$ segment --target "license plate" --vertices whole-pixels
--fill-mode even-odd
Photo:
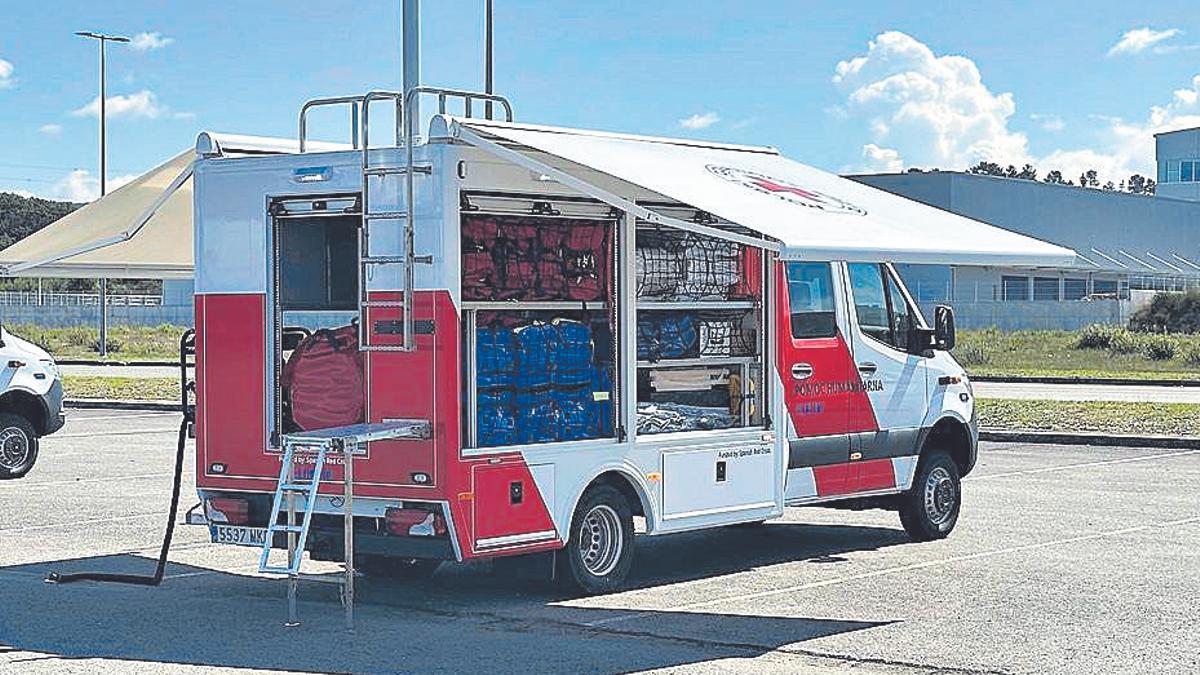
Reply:
[[[225,525],[210,525],[211,541],[214,543],[261,547],[265,541],[267,532],[266,528],[259,528]]]

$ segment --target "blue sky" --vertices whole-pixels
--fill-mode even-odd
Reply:
[[[888,170],[911,166],[961,168],[981,159],[1062,169],[1069,177],[1090,166],[1116,181],[1135,171],[1152,172],[1153,131],[1200,124],[1200,15],[1190,3],[935,3],[676,2],[589,2],[496,0],[497,90],[513,98],[519,119],[541,123],[775,145],[795,159],[833,171]],[[296,112],[306,98],[399,86],[398,3],[389,0],[302,2],[58,2],[36,4],[3,0],[0,29],[0,190],[82,199],[95,193],[97,124],[87,107],[97,96],[96,45],[71,33],[82,29],[145,35],[138,46],[109,47],[109,181],[138,174],[191,145],[200,129],[294,137]],[[443,0],[424,4],[424,78],[432,83],[481,89],[482,0]],[[343,138],[342,116],[316,119],[318,137]]]

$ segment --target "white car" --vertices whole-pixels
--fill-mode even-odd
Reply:
[[[0,479],[18,478],[29,472],[37,458],[40,438],[61,429],[65,421],[63,405],[64,392],[59,369],[51,356],[43,349],[0,328],[0,431]]]

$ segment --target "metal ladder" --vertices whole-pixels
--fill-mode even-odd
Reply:
[[[353,628],[353,611],[354,575],[352,541],[353,523],[350,509],[353,466],[351,462],[353,446],[333,439],[309,440],[283,436],[284,446],[279,477],[258,567],[260,573],[280,574],[288,576],[288,619],[284,626],[298,626],[297,605],[298,582],[302,579],[342,585],[342,600],[346,613],[347,628]],[[301,564],[317,499],[317,495],[328,453],[342,449],[345,465],[347,554],[342,578],[301,574]],[[283,565],[271,564],[270,555],[277,534],[285,534],[287,538],[287,562]],[[298,449],[304,454],[313,456],[312,473],[305,479],[297,480],[295,466]],[[302,521],[297,522],[297,499],[303,497]]]
[[[415,350],[414,334],[417,329],[413,307],[415,265],[433,263],[432,255],[416,255],[414,248],[416,176],[432,175],[432,166],[417,166],[414,153],[416,123],[408,118],[420,96],[437,96],[438,114],[446,114],[448,99],[461,100],[465,117],[473,117],[475,102],[486,103],[484,117],[491,119],[494,103],[503,109],[505,121],[512,122],[514,118],[511,104],[505,97],[494,94],[421,85],[409,89],[403,94],[391,91],[372,91],[362,96],[350,96],[315,99],[306,103],[300,113],[299,130],[300,152],[306,151],[307,113],[316,107],[349,104],[351,108],[352,146],[361,152],[362,193],[361,202],[361,223],[358,256],[359,295],[358,304],[359,348],[363,351],[384,351],[407,352]],[[372,102],[389,99],[395,103],[395,135],[393,147],[405,149],[405,162],[401,165],[372,165],[370,158],[370,109]],[[368,293],[368,282],[374,270],[389,266],[400,266],[400,300],[372,300]],[[399,252],[391,255],[373,254],[370,245],[372,224],[380,221],[400,223]],[[395,210],[372,211],[372,179],[378,179],[385,186],[388,178],[404,178],[403,189],[396,190],[402,201]],[[399,309],[402,318],[368,323],[370,309]],[[398,340],[388,344],[372,343],[372,334],[398,336]]]
[[[370,159],[370,102],[385,98],[401,101],[402,95],[396,92],[373,91],[363,96],[361,128],[361,170],[362,176],[361,223],[358,257],[359,290],[358,309],[359,347],[361,351],[380,351],[409,352],[415,349],[414,339],[415,323],[413,314],[414,270],[416,264],[432,264],[432,256],[416,256],[414,248],[414,201],[415,189],[414,174],[431,175],[431,166],[416,167],[413,162],[411,134],[400,135],[399,128],[408,126],[404,114],[405,106],[397,102],[397,130],[395,144],[398,148],[403,143],[409,150],[405,166],[372,165]],[[401,300],[370,299],[368,283],[373,271],[390,266],[398,266],[401,279]],[[400,252],[395,255],[374,255],[371,249],[372,225],[379,222],[400,224]],[[404,177],[403,189],[396,190],[402,201],[397,210],[372,210],[372,184],[378,179],[380,189],[386,188],[388,179]],[[399,309],[400,321],[386,320],[368,323],[370,312],[374,309]],[[398,343],[378,344],[371,341],[373,335],[399,335]]]

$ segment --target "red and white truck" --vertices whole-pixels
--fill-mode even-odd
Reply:
[[[413,86],[406,95],[380,93],[314,103],[343,103],[355,109],[354,146],[286,151],[239,137],[201,134],[195,163],[196,479],[202,506],[189,520],[210,527],[213,542],[263,546],[262,569],[297,576],[301,551],[372,573],[427,574],[439,563],[555,551],[560,574],[591,594],[618,589],[633,563],[635,518],[646,537],[772,519],[791,506],[844,502],[893,509],[915,541],[946,537],[959,517],[961,480],[976,464],[977,422],[971,381],[953,357],[954,315],[939,307],[932,325],[924,318],[892,263],[1071,265],[1071,251],[913,202],[787,159],[774,149],[515,123],[507,100],[492,95]],[[368,135],[372,101],[409,109],[421,98],[439,105],[422,139],[403,123],[384,146]],[[293,549],[286,566],[268,564],[271,547]],[[506,121],[472,118],[489,101]],[[444,114],[458,102],[467,115]]]

